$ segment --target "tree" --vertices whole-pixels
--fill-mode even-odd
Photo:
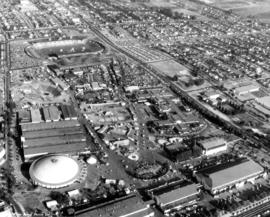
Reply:
[[[177,75],[173,75],[175,76],[171,77],[171,80],[174,81],[178,81],[178,76]]]
[[[50,194],[50,197],[54,200],[55,200],[60,204],[67,204],[69,201],[69,199],[67,195],[61,193],[56,191],[52,191]]]
[[[195,85],[198,86],[202,85],[204,83],[204,79],[200,78],[195,80],[194,81]]]
[[[190,71],[192,72],[190,72],[193,77],[197,77],[199,73],[198,69],[199,70],[200,69],[196,68],[194,69]]]
[[[171,17],[173,17],[173,13],[171,9],[169,8],[162,8],[161,7],[160,12],[166,16]]]
[[[8,199],[7,191],[6,193],[2,188],[0,191],[0,199],[5,201],[9,200]]]

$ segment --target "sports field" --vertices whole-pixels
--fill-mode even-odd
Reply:
[[[73,55],[71,56],[76,56],[86,54],[94,54],[103,52],[105,48],[100,42],[92,40],[90,40],[86,38],[87,39],[76,39],[57,41],[50,41],[40,42],[34,43],[26,48],[26,53],[32,57],[40,59],[44,59],[55,56],[55,57]]]

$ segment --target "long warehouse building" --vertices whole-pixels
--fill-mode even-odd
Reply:
[[[241,161],[223,165],[221,165],[200,171],[196,174],[198,179],[203,185],[209,191],[214,195],[227,190],[233,187],[237,188],[244,185],[245,182],[254,182],[256,178],[260,177],[264,175],[264,168],[258,164],[251,160],[246,159]]]
[[[75,153],[73,154],[80,153],[86,151],[86,147],[85,142],[77,142],[79,143],[65,144],[59,144],[55,146],[47,146],[37,147],[25,148],[24,151],[24,156],[26,161],[27,161],[32,158],[48,154],[66,154]]]
[[[47,122],[32,124],[34,123],[24,124],[21,125],[22,132],[21,139],[22,144],[24,153],[24,157],[26,161],[34,157],[40,156],[46,154],[60,153],[77,154],[87,151],[86,138],[82,128],[77,120],[68,120],[70,121]]]
[[[82,134],[77,134],[73,135],[60,135],[52,137],[38,138],[30,139],[26,140],[23,144],[24,148],[36,147],[41,146],[54,146],[60,144],[70,144],[78,142],[85,142],[86,140],[85,136]]]
[[[72,213],[67,213],[67,216],[88,217],[153,217],[155,216],[154,212],[148,204],[143,202],[142,200],[135,195],[130,195],[122,198],[116,199],[112,201],[107,202],[91,207],[79,210],[80,209],[76,208],[74,209],[79,209]]]
[[[81,127],[77,126],[71,128],[67,128],[53,129],[55,130],[48,129],[40,131],[29,131],[23,132],[22,139],[22,141],[29,140],[27,139],[43,138],[52,137],[60,135],[68,135],[81,134],[82,132],[82,131]]]
[[[188,184],[188,185],[177,188],[167,192],[165,192],[161,194],[154,194],[154,198],[157,204],[164,213],[166,215],[172,211],[170,210],[174,210],[179,209],[187,204],[197,200],[198,198],[199,191],[198,190],[199,186],[196,184]]]
[[[63,121],[51,122],[45,123],[47,122],[36,123],[32,123],[22,124],[21,127],[22,132],[31,131],[36,131],[50,129],[55,129],[64,128],[80,126],[79,122],[76,120],[72,120],[68,121]]]

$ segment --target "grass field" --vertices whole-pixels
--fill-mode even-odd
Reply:
[[[20,194],[15,193],[15,194],[14,198],[21,203],[27,213],[32,212],[36,209],[42,210],[42,211],[46,213],[47,211],[45,207],[41,201],[45,201],[49,199],[49,198],[44,197],[44,195],[40,193],[36,192],[24,192]]]
[[[183,75],[189,75],[188,70],[188,69],[180,64],[173,60],[169,60],[167,61],[163,61],[151,63],[152,66],[166,75],[172,77],[176,75],[180,76]]]
[[[218,7],[225,10],[231,10],[235,13],[241,16],[246,17],[250,16],[261,19],[261,21],[266,22],[270,22],[270,0],[235,0],[237,1],[229,0],[211,0],[208,4]],[[206,3],[208,3],[203,0],[200,0]]]

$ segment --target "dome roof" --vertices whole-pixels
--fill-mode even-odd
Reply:
[[[97,162],[97,158],[95,156],[91,156],[87,159],[87,163],[90,164],[96,164]]]
[[[81,171],[80,164],[74,159],[68,156],[60,155],[48,155],[50,156],[45,156],[38,159],[33,162],[30,168],[30,177],[34,183],[44,187],[53,188],[58,188],[66,186],[72,184],[80,175]]]

